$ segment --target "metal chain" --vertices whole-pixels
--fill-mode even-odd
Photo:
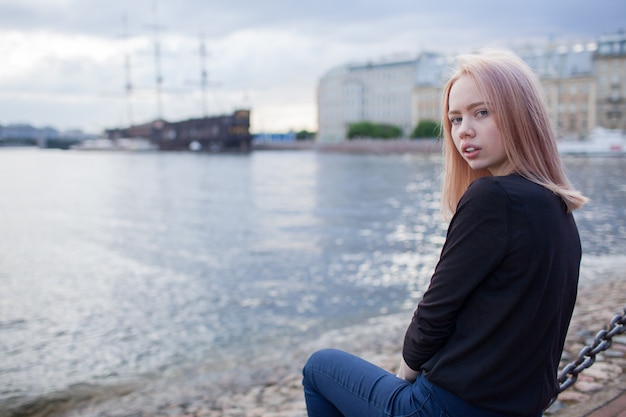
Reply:
[[[588,368],[596,362],[596,355],[608,349],[611,345],[614,337],[623,333],[626,331],[626,306],[623,314],[614,316],[609,325],[609,329],[603,329],[597,333],[591,346],[587,345],[580,352],[576,360],[565,366],[558,377],[559,388],[556,396],[552,398],[546,409],[550,407],[556,400],[558,395],[565,390],[573,385],[577,380],[579,374],[584,370]]]
[[[596,334],[593,344],[585,346],[580,352],[576,360],[565,366],[561,372],[558,378],[559,387],[557,395],[554,396],[546,408],[547,409],[555,402],[559,394],[574,384],[582,371],[588,368],[595,363],[597,354],[606,350],[611,346],[613,337],[621,334],[626,331],[626,306],[623,314],[614,316],[610,323],[609,330],[603,329]]]
[[[613,337],[621,334],[626,331],[626,308],[624,308],[624,314],[614,316],[610,323],[609,329],[603,329],[596,334],[593,344],[590,346],[585,346],[580,352],[576,360],[565,366],[558,377],[559,387],[559,393],[572,386],[576,381],[580,373],[596,362],[596,355],[606,350],[611,346]]]

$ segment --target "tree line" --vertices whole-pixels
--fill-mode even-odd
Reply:
[[[347,139],[365,138],[386,139],[402,138],[403,133],[400,127],[391,124],[368,122],[370,121],[363,121],[350,124],[347,133]],[[424,119],[419,122],[411,133],[410,137],[415,139],[438,138],[441,136],[441,126],[439,122],[429,119]]]
[[[368,138],[375,139],[394,139],[403,137],[403,132],[401,128],[391,124],[381,123],[377,123],[366,121],[361,121],[349,125],[348,130],[346,135],[348,139]],[[415,139],[429,139],[433,138],[438,139],[441,135],[441,126],[440,122],[430,119],[424,119],[417,124],[411,133],[410,138]],[[311,132],[306,130],[301,130],[296,133],[296,140],[312,140],[315,136],[315,132]]]

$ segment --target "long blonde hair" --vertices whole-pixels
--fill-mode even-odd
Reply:
[[[528,179],[545,187],[561,197],[569,211],[580,208],[588,199],[573,188],[565,174],[558,151],[556,141],[556,134],[552,126],[539,81],[530,68],[519,58],[511,53],[503,51],[488,51],[478,54],[458,56],[456,70],[446,83],[443,93],[443,111],[442,128],[444,136],[444,149],[445,167],[442,191],[442,212],[447,213],[454,213],[461,197],[471,182],[481,177],[492,175],[486,170],[473,170],[456,150],[451,134],[451,124],[447,115],[449,108],[449,94],[452,86],[463,75],[469,76],[476,84],[478,89],[490,104],[490,108],[501,134],[505,151],[515,172]]]

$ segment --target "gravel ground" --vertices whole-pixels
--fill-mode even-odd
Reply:
[[[288,367],[274,370],[273,375],[264,382],[246,391],[211,399],[205,398],[183,404],[170,404],[151,414],[142,414],[151,416],[246,417],[305,417],[306,413],[302,391],[300,371]],[[580,374],[575,385],[563,392],[545,415],[563,417],[583,416],[605,403],[626,390],[626,334],[614,338],[612,346],[597,357],[593,365]],[[368,324],[333,331],[295,353],[288,359],[303,363],[309,353],[324,347],[336,347],[355,353],[393,372],[400,358],[400,343],[410,316],[402,314],[371,319]],[[611,320],[615,315],[622,314],[626,299],[626,280],[613,280],[581,289],[567,340],[562,366],[576,359],[582,347],[592,344],[596,333],[604,327],[608,327]]]
[[[240,417],[307,417],[301,383],[301,367],[312,352],[325,347],[332,347],[350,351],[394,373],[399,362],[402,340],[411,316],[410,312],[373,318],[366,323],[329,331],[316,340],[290,350],[276,348],[274,353],[258,360],[253,366],[236,368],[234,372],[224,374],[218,382],[201,378],[202,370],[195,370],[189,379],[179,384],[164,383],[117,397],[113,402],[99,403],[83,403],[64,413],[64,417]],[[625,314],[623,309],[626,305],[626,281],[619,274],[614,265],[605,271],[601,263],[585,268],[587,274],[592,273],[596,280],[586,282],[580,286],[579,295],[567,340],[561,368],[576,359],[582,347],[593,344],[596,332],[608,327],[613,316]],[[548,417],[583,417],[626,391],[626,333],[613,338],[612,346],[597,356],[594,364],[580,374],[575,384],[564,392],[546,413]],[[250,382],[244,386],[239,382],[243,379]]]

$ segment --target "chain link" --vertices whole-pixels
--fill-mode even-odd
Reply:
[[[611,345],[614,337],[623,333],[626,331],[626,307],[623,314],[614,316],[610,323],[609,328],[601,330],[597,333],[594,339],[593,344],[583,347],[578,355],[577,359],[565,366],[558,377],[559,388],[558,392],[559,394],[574,384],[577,380],[579,374],[584,370],[588,368],[596,362],[596,355],[608,349]],[[556,400],[555,396],[550,403],[551,404]]]
[[[624,308],[624,314],[614,316],[610,323],[609,330],[604,329],[598,332],[595,337],[592,345],[583,347],[576,360],[568,364],[561,372],[558,379],[559,385],[559,393],[572,386],[576,381],[580,373],[595,363],[596,359],[596,355],[606,350],[611,346],[613,337],[621,334],[626,331],[626,308]]]

